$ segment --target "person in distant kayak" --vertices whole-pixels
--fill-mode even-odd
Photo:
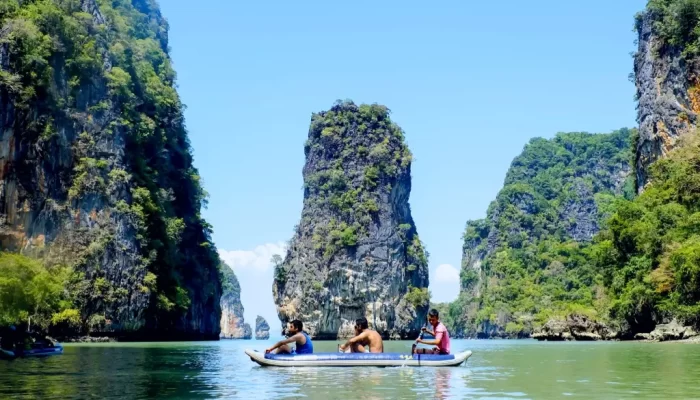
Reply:
[[[355,329],[356,336],[350,339],[345,343],[340,346],[340,350],[345,353],[348,348],[351,352],[364,353],[368,347],[370,353],[383,353],[383,341],[380,335],[375,331],[368,328],[368,323],[367,319],[363,317],[356,320]]]
[[[434,340],[426,340],[419,338],[415,342],[428,345],[435,346],[433,349],[424,349],[426,348],[416,349],[416,353],[425,354],[450,354],[450,341],[448,332],[445,326],[439,320],[439,312],[435,309],[430,309],[428,316],[428,322],[433,327],[433,331],[429,330],[424,327],[421,330],[433,336]]]
[[[12,326],[0,328],[0,348],[5,350],[12,351],[14,350],[16,345],[20,342],[21,336],[14,325],[10,325]]]
[[[276,350],[274,354],[313,354],[313,345],[311,339],[307,333],[303,331],[303,323],[299,320],[293,320],[288,324],[287,333],[289,337],[278,342],[270,348],[266,349],[265,353],[270,353]],[[296,348],[294,349],[290,348],[289,344],[296,343]]]

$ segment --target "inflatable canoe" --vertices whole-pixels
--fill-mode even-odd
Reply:
[[[437,367],[458,366],[471,356],[472,352],[468,351],[447,355],[423,354],[387,353],[322,353],[295,355],[285,354],[267,354],[248,349],[244,352],[250,357],[252,361],[264,366],[295,367],[306,367],[310,366],[329,367],[360,366],[376,366],[380,367],[397,366],[432,366]]]
[[[31,349],[22,349],[14,351],[0,349],[0,359],[12,359],[20,357],[22,358],[37,357],[43,357],[62,354],[63,352],[63,347],[59,344],[52,346],[36,346]]]

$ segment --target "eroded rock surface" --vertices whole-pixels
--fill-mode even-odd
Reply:
[[[339,102],[328,111],[313,114],[305,149],[306,160],[303,171],[304,183],[304,200],[301,218],[283,261],[276,267],[273,295],[282,324],[297,318],[303,321],[305,330],[315,338],[333,339],[352,335],[355,318],[366,317],[372,327],[385,337],[415,339],[426,319],[429,304],[427,255],[418,236],[409,205],[411,155],[404,141],[403,131],[389,118],[389,109],[380,105],[359,105],[346,101]]]

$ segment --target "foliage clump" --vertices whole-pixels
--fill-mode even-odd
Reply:
[[[429,305],[431,295],[428,288],[420,288],[409,286],[408,290],[405,296],[405,299],[416,308],[425,307]]]
[[[78,326],[80,322],[78,314],[64,289],[70,273],[68,268],[61,266],[47,267],[38,261],[21,255],[4,252],[0,252],[0,326],[29,323],[36,327],[47,329],[52,325],[58,325],[65,323]]]
[[[610,315],[614,319],[627,322],[634,331],[648,331],[657,323],[670,318],[676,318],[682,322],[693,325],[700,323],[700,141],[697,133],[683,138],[678,146],[665,157],[655,162],[650,169],[650,184],[639,196],[632,200],[619,199],[616,203],[605,230],[601,232],[591,250],[596,267],[605,286],[609,288],[611,296]]]
[[[700,0],[649,0],[646,11],[641,13],[637,14],[635,23],[638,31],[646,14],[652,21],[652,26],[654,31],[663,42],[667,46],[680,49],[683,55],[688,58],[696,56],[700,53]]]

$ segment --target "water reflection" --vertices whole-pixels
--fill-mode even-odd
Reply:
[[[265,368],[252,363],[242,351],[248,347],[263,349],[271,343],[252,341],[230,341],[203,343],[69,345],[63,355],[40,360],[0,361],[0,399],[148,399],[254,399],[303,398],[316,399],[459,399],[482,398],[517,399],[557,399],[569,396],[591,399],[596,398],[672,399],[697,397],[700,387],[696,377],[700,364],[700,346],[667,344],[611,343],[540,343],[529,341],[455,341],[454,345],[472,349],[474,354],[464,366],[439,368],[394,367],[390,368]],[[410,343],[388,342],[386,350],[403,352],[410,348]],[[318,351],[332,351],[337,343],[321,342]]]
[[[163,346],[156,345],[68,346],[63,355],[42,359],[22,359],[11,361],[0,361],[0,398],[57,399],[109,398],[109,397],[134,399],[145,398],[184,399],[195,398],[211,398],[219,389],[219,385],[211,378],[220,374],[221,358],[219,346],[199,346],[170,344]],[[235,396],[236,392],[227,391]]]
[[[454,377],[469,372],[467,367],[423,368],[405,367],[365,368],[298,367],[294,368],[268,368],[256,366],[251,369],[252,378],[250,388],[245,392],[251,396],[266,398],[276,398],[288,396],[315,399],[341,399],[356,398],[364,400],[375,399],[441,399],[464,398],[457,394],[463,391],[464,381]],[[402,351],[405,343],[392,343],[388,346],[397,346],[397,349],[387,349],[387,351]],[[322,347],[320,351],[329,351]]]
[[[283,369],[274,369],[257,367],[267,376],[269,386],[273,386],[273,392],[278,395],[282,393],[302,395],[311,399],[324,399],[345,397],[349,396],[363,399],[408,398],[416,398],[415,388],[421,386],[416,377],[416,369],[408,367],[376,368],[318,368],[306,367]]]
[[[136,366],[136,370],[143,371],[137,384],[139,397],[148,398],[186,399],[194,396],[198,398],[211,398],[219,390],[220,386],[215,378],[222,372],[222,355],[220,346],[204,345],[195,345],[182,348],[164,347],[146,350],[141,362]],[[238,392],[228,392],[233,395]]]

